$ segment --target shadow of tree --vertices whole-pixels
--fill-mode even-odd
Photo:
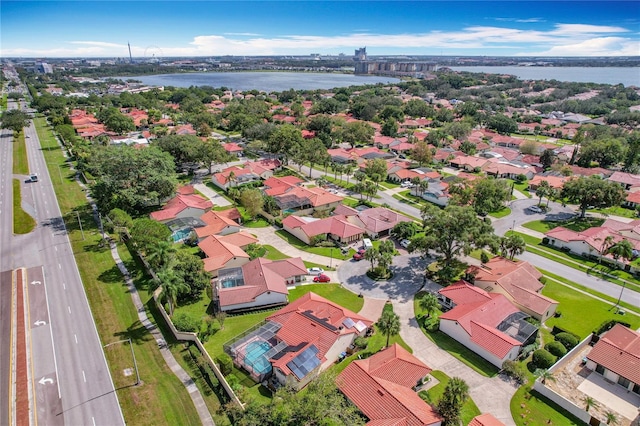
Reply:
[[[153,338],[149,331],[142,324],[139,320],[138,320],[133,323],[124,331],[114,333],[114,337],[116,337],[122,340],[126,339],[130,339],[137,344],[141,344],[153,340]]]
[[[124,280],[122,273],[116,264],[113,267],[103,272],[98,276],[98,280],[104,283],[110,284],[115,283],[122,283]]]

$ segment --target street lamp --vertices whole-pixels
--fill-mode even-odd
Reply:
[[[330,263],[329,268],[333,267],[332,266],[332,253],[333,247],[330,247]]]
[[[140,384],[140,378],[136,360],[135,355],[132,344],[131,338],[121,340],[104,345],[104,349],[114,344],[120,343],[127,342],[129,343],[133,360],[136,374],[136,386]]]

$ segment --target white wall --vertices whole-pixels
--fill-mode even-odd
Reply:
[[[220,307],[224,311],[250,308],[254,307],[263,306],[281,303],[286,303],[289,295],[275,292],[266,292],[256,297],[254,301],[250,302],[231,305]]]
[[[515,360],[519,352],[520,346],[515,346],[506,354],[504,358],[500,358],[471,341],[471,337],[456,321],[441,319],[439,327],[440,330],[462,344],[494,365],[499,368],[502,368],[503,361],[510,359]]]
[[[191,207],[187,207],[187,208],[183,210],[176,215],[176,218],[200,218],[205,212],[205,210]]]
[[[308,236],[304,233],[300,227],[298,227],[292,228],[288,226],[283,224],[283,229],[296,237],[307,244],[311,244]]]
[[[324,370],[332,365],[339,357],[340,353],[345,352],[348,347],[358,335],[354,334],[346,334],[338,337],[337,341],[334,344],[325,354],[326,362],[322,364],[321,370]]]

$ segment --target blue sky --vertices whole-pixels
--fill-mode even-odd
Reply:
[[[290,55],[353,53],[356,48],[366,46],[369,54],[527,56],[640,56],[640,1],[479,1],[277,1],[65,1],[0,1],[0,57],[128,57],[127,42],[131,43],[134,57],[153,56]]]

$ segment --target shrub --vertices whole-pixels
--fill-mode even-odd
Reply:
[[[546,350],[557,357],[561,357],[565,355],[567,352],[567,350],[563,344],[557,341],[553,341],[546,344],[545,347]]]
[[[532,359],[533,364],[539,369],[547,369],[551,367],[556,361],[556,357],[544,349],[539,349],[534,351]]]
[[[195,332],[199,330],[200,326],[200,321],[197,320],[188,316],[184,312],[172,318],[173,325],[180,331],[187,332]]]
[[[615,326],[615,324],[620,324],[626,327],[630,327],[630,324],[617,320],[610,320],[603,323],[600,326],[594,330],[594,334],[599,335],[609,330]]]
[[[358,337],[354,339],[354,346],[359,349],[364,349],[367,347],[368,341],[367,339],[361,336],[358,336]]]
[[[224,353],[216,357],[216,361],[220,369],[221,373],[225,376],[229,375],[233,369],[233,362],[231,358],[228,354]]]
[[[523,174],[520,174],[515,177],[515,181],[518,183],[522,183],[526,181],[527,181],[527,176]]]
[[[526,359],[532,352],[536,350],[539,346],[537,342],[535,342],[522,348],[520,355],[520,359]]]
[[[527,372],[525,367],[521,364],[514,361],[508,360],[503,363],[502,368],[504,373],[516,380],[517,382],[522,383],[526,380],[527,376]]]
[[[480,259],[482,264],[486,264],[490,259],[487,253],[483,251],[482,250],[480,257]]]
[[[562,332],[555,335],[555,340],[561,343],[567,350],[571,350],[574,347],[579,343],[579,341],[578,337],[570,333],[566,332]]]

